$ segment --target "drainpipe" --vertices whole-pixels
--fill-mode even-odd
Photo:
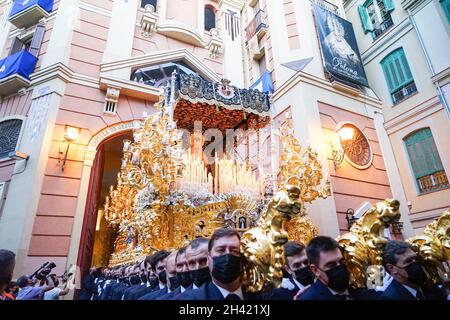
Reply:
[[[436,75],[435,71],[428,53],[428,51],[427,51],[421,35],[416,24],[414,17],[408,11],[408,16],[413,28],[417,35],[421,48],[424,53],[426,60],[433,77]],[[438,84],[437,86],[437,90],[439,98],[446,111],[449,118],[450,118],[450,109],[449,105],[441,88]]]

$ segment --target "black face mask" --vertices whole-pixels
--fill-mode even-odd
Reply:
[[[334,267],[326,272],[328,279],[328,287],[338,292],[342,292],[346,290],[347,289],[349,284],[350,278],[349,274],[345,266],[341,264],[341,265]]]
[[[310,271],[309,267],[304,267],[295,271],[295,277],[298,282],[305,286],[312,284],[314,281],[314,276],[312,272]]]
[[[167,284],[166,271],[164,271],[166,270],[162,271],[158,274],[158,278],[161,283],[166,284]]]
[[[159,284],[159,279],[156,277],[151,277],[149,280],[150,286],[152,289],[156,288]]]
[[[218,256],[213,258],[213,265],[212,276],[219,281],[225,284],[229,284],[238,278],[241,274],[241,264],[242,260],[241,256],[237,256],[230,254],[224,254],[226,255]]]
[[[200,287],[204,284],[211,281],[211,277],[210,272],[208,267],[207,267],[191,271],[192,272],[191,274],[192,280],[196,287]]]
[[[183,288],[187,288],[192,284],[191,273],[191,272],[187,271],[189,272],[181,272],[177,273],[177,277],[180,284]]]
[[[148,279],[148,278],[146,274],[141,274],[140,277],[142,283],[147,283]]]
[[[424,285],[427,278],[427,277],[420,263],[416,261],[412,263],[403,268],[407,273],[408,275],[408,279],[410,282],[419,286],[423,286]]]
[[[170,287],[171,290],[176,290],[180,285],[180,284],[178,280],[177,276],[172,276],[174,277],[169,277]]]
[[[135,285],[140,284],[141,280],[139,275],[134,275],[130,277],[130,283],[131,285]]]

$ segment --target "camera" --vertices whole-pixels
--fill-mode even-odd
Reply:
[[[43,280],[50,274],[51,270],[55,268],[56,266],[57,265],[53,262],[47,262],[32,274],[31,278],[34,277],[39,280]]]

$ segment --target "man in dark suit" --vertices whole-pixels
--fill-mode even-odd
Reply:
[[[208,253],[208,248],[209,240],[205,238],[201,237],[195,239],[190,242],[186,249],[186,261],[192,283],[191,288],[192,290],[196,290],[205,284],[211,282],[211,277],[209,268],[207,263]],[[171,299],[178,299],[178,298],[182,299],[188,292],[184,292]]]
[[[110,300],[122,300],[123,294],[126,289],[129,288],[130,284],[130,276],[133,268],[132,266],[128,266],[124,268],[123,274],[121,279],[119,279],[119,283],[116,285],[112,287]]]
[[[170,300],[182,293],[192,289],[192,282],[191,275],[188,268],[186,257],[186,247],[181,247],[177,252],[175,260],[176,266],[176,276],[179,284],[178,288],[167,294],[157,299],[158,300]]]
[[[426,285],[427,276],[422,267],[415,252],[411,248],[409,243],[398,241],[389,241],[385,247],[383,253],[383,264],[386,271],[394,278],[390,284],[382,294],[380,298],[387,300],[446,300],[447,296],[450,292],[445,292],[445,290],[439,287]]]
[[[210,271],[207,264],[208,251],[208,247],[209,239],[203,238],[197,238],[192,240],[186,250],[186,258],[189,270],[193,284],[193,289],[197,289],[202,286],[202,285],[211,281]]]
[[[144,260],[142,264],[143,265],[141,273],[141,278],[142,284],[137,288],[129,293],[128,300],[136,300],[141,297],[153,291],[159,290],[159,281],[155,272],[151,267],[155,265],[154,258],[156,254],[152,254],[154,255],[147,256]]]
[[[350,278],[349,273],[344,263],[344,259],[342,253],[341,248],[337,242],[332,238],[324,236],[318,236],[310,241],[306,249],[307,256],[310,264],[310,268],[317,280],[299,296],[297,300],[370,300],[377,299],[378,295],[374,290],[360,289],[353,289],[349,288],[349,282]]]
[[[107,280],[104,282],[101,288],[99,296],[99,300],[110,300],[111,296],[111,291],[113,287],[119,283],[119,277],[121,273],[122,268],[117,266],[116,266],[108,272]]]
[[[148,287],[149,286],[148,277],[148,273],[146,267],[146,262],[147,258],[146,257],[139,265],[138,282],[139,280],[138,284],[132,287],[125,292],[124,300],[133,300],[137,299],[133,296],[136,294],[140,291]],[[137,277],[136,280],[132,280],[137,282]]]
[[[178,253],[178,251],[174,251],[167,257],[166,261],[166,265],[167,285],[167,291],[165,294],[158,296],[160,297],[155,298],[155,300],[167,300],[167,296],[169,296],[178,290],[179,290],[180,284],[178,280],[177,274],[176,271],[176,257]]]
[[[138,262],[133,266],[130,274],[129,277],[130,286],[123,291],[122,300],[129,300],[129,295],[135,290],[141,287],[141,274],[140,276],[141,270],[141,263]]]
[[[165,250],[163,250],[156,253],[154,257],[152,269],[154,269],[159,281],[159,283],[155,290],[150,288],[147,293],[141,296],[138,300],[153,300],[161,296],[166,294],[168,292],[167,287],[166,264],[166,260],[170,253]]]
[[[208,246],[208,255],[207,259],[208,267],[211,273],[212,281],[200,287],[199,289],[187,291],[183,294],[176,297],[175,300],[247,300],[255,297],[251,295],[245,294],[242,289],[242,272],[243,260],[240,251],[240,234],[235,230],[223,228],[215,231],[210,240]]]
[[[314,282],[314,275],[310,270],[307,256],[305,246],[299,242],[289,241],[284,245],[285,261],[286,261],[285,268],[288,277],[283,278],[282,283],[280,288],[277,288],[263,294],[262,297],[265,300],[293,300],[295,295],[297,294],[299,290],[303,290]]]
[[[94,282],[96,274],[97,269],[95,267],[91,267],[89,270],[88,274],[84,279],[82,283],[82,288],[80,293],[79,300],[90,300],[92,299],[95,292],[96,286],[95,282]]]

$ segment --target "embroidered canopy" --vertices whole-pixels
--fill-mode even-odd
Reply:
[[[193,74],[177,74],[175,83],[173,87],[175,91],[176,106],[174,112],[174,118],[179,128],[193,129],[195,121],[201,121],[203,130],[211,128],[216,128],[224,132],[227,129],[235,129],[239,128],[252,129],[257,129],[263,127],[269,123],[270,119],[270,102],[269,95],[256,90],[240,89],[234,86],[230,85],[228,80],[224,80],[220,83],[209,82]]]

